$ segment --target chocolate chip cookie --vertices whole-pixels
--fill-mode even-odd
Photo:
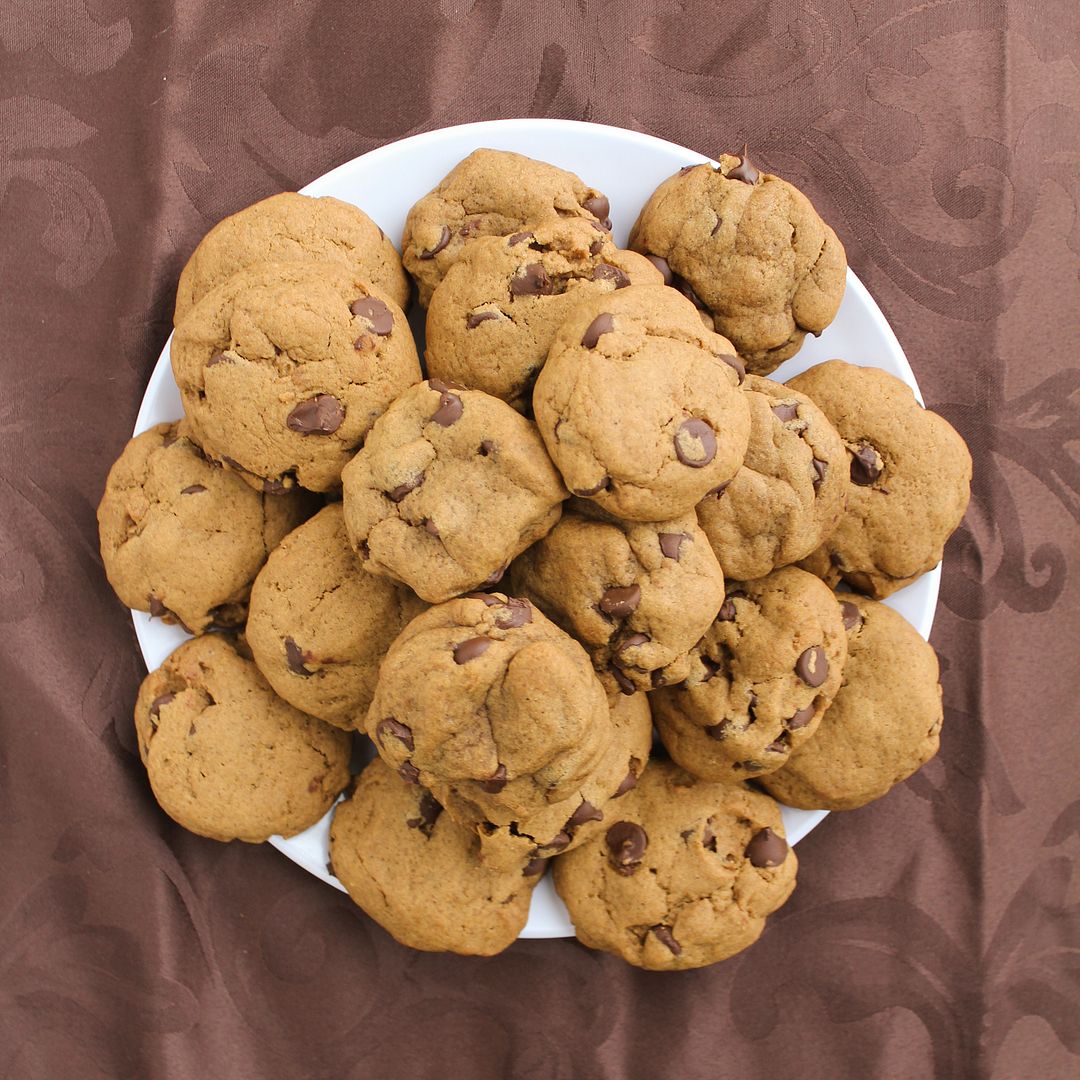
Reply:
[[[802,565],[834,585],[841,579],[853,588],[881,600],[940,563],[945,543],[961,521],[969,501],[972,461],[965,442],[944,418],[920,406],[906,383],[883,371],[831,359],[791,379],[790,387],[810,397],[831,420],[846,446],[851,483],[847,509],[833,533]]]
[[[848,637],[848,656],[840,688],[812,740],[795,751],[781,770],[761,779],[772,795],[788,805],[808,809],[848,810],[859,807],[879,798],[918,769],[937,753],[943,716],[937,659],[933,649],[902,616],[884,605],[853,594],[840,594],[840,606]]]
[[[765,378],[747,375],[743,390],[750,408],[751,426],[749,444],[742,467],[727,486],[705,497],[697,506],[698,519],[729,578],[746,580],[762,577],[777,567],[792,564],[811,554],[836,528],[846,504],[850,484],[844,443],[822,411],[806,395]]]
[[[512,813],[523,818],[571,797],[597,768],[614,739],[606,696],[582,647],[551,623],[530,602],[495,593],[450,600],[417,616],[398,637],[384,659],[365,727],[383,759],[405,778],[429,788],[449,784],[483,811]]]
[[[409,283],[396,250],[377,225],[361,209],[332,197],[314,198],[287,191],[265,199],[221,221],[209,231],[196,248],[180,276],[173,323],[179,324],[201,298],[243,268],[258,262],[296,260],[338,263],[388,296],[400,307],[408,306]]]
[[[723,573],[706,537],[691,514],[662,524],[599,519],[567,512],[551,532],[516,559],[511,568],[512,594],[526,597],[587,648],[606,688],[629,694],[686,678],[689,670],[689,653],[712,623],[725,597]]]
[[[303,711],[342,728],[362,727],[372,697],[382,657],[401,629],[426,606],[405,587],[389,579],[368,574],[358,565],[346,534],[341,503],[333,503],[283,539],[260,572],[253,587],[245,635],[257,665],[278,694]]]
[[[533,382],[545,360],[555,332],[573,307],[581,298],[604,295],[632,284],[662,284],[661,274],[642,255],[617,249],[606,231],[595,221],[556,218],[505,237],[481,237],[467,245],[431,298],[426,325],[426,359],[428,374],[445,381],[456,381],[503,399],[520,411],[529,412]]]
[[[599,830],[616,807],[615,801],[633,788],[648,762],[652,744],[652,720],[645,695],[609,695],[613,733],[612,743],[597,767],[570,796],[520,820],[515,814],[496,807],[481,808],[451,785],[436,785],[432,793],[454,819],[479,838],[481,859],[488,865],[505,870],[525,865],[527,875],[541,875],[549,858],[578,846]]]
[[[239,654],[232,640],[216,633],[185,642],[143,681],[134,710],[137,741],[155,798],[170,817],[189,831],[220,841],[238,839],[257,844],[273,835],[291,836],[318,822],[348,782],[349,735],[293,708],[274,694],[253,663]]]
[[[402,240],[403,263],[418,285],[420,304],[429,305],[433,291],[469,242],[481,236],[507,236],[530,226],[562,218],[580,218],[588,222],[596,221],[610,232],[608,199],[567,170],[511,152],[479,148],[454,167],[432,192],[420,199],[408,213]]]
[[[527,921],[532,889],[541,874],[525,874],[521,865],[500,871],[480,862],[476,837],[455,823],[426,789],[404,782],[378,758],[365,767],[350,798],[337,804],[330,828],[331,868],[354,901],[401,944],[424,951],[447,951],[468,955],[493,955],[505,949],[515,940]]]
[[[655,970],[676,970],[700,967],[729,957],[757,941],[768,917],[787,900],[795,886],[797,859],[784,838],[779,806],[771,799],[740,784],[718,784],[699,781],[670,762],[657,759],[648,767],[636,788],[617,803],[604,828],[578,848],[555,859],[554,885],[566,904],[579,941],[590,947],[612,952],[635,966]]]
[[[497,583],[513,558],[550,530],[558,519],[566,493],[533,424],[496,397],[432,379],[407,390],[376,423],[363,448],[343,471],[344,515],[350,539],[365,571],[403,581],[425,600],[437,603],[476,587]]]
[[[254,264],[243,269],[203,297],[176,327],[171,347],[172,367],[187,416],[205,450],[257,486],[273,492],[296,485],[323,492],[339,486],[341,470],[377,418],[400,393],[420,378],[419,363],[411,331],[399,306],[348,269],[335,264],[298,261]]]
[[[659,285],[634,285],[579,302],[557,333],[535,387],[533,404],[538,426],[550,454],[574,494],[595,500],[603,509],[628,520],[665,521],[688,512],[705,494],[731,479],[743,461],[750,427],[747,401],[737,387],[742,369],[729,342],[705,329],[692,305],[673,290]]]
[[[798,188],[776,176],[758,171],[744,152],[742,156],[722,154],[717,168],[706,163],[686,167],[662,183],[643,208],[630,236],[630,247],[656,259],[673,284],[711,314],[716,330],[732,341],[750,373],[768,374],[799,350],[806,333],[819,334],[833,321],[843,296],[846,274],[846,257],[840,241]]]
[[[97,512],[102,561],[111,586],[125,605],[180,624],[191,633],[243,625],[252,582],[274,545],[313,510],[310,497],[300,491],[271,496],[253,490],[236,476],[212,465],[181,423],[163,423],[131,439],[110,470]]]
[[[674,761],[704,779],[733,782],[771,773],[785,764],[790,754],[815,734],[822,715],[839,689],[847,651],[846,636],[834,594],[814,576],[789,566],[755,581],[728,584],[727,597],[714,623],[690,656],[690,674],[682,685],[657,690],[651,701],[658,732]]]

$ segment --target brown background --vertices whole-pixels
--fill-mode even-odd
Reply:
[[[1080,845],[1080,540],[1080,78],[1076,0],[1016,3],[814,0],[786,3],[404,0],[380,5],[341,0],[230,4],[199,0],[3,0],[0,6],[0,949],[0,1076],[7,1078],[558,1077],[1061,1078],[1080,1075],[1080,890],[1073,874]],[[219,217],[398,136],[463,121],[523,114],[589,119],[644,130],[714,155],[749,141],[767,164],[802,185],[845,240],[851,261],[894,325],[930,402],[969,438],[977,470],[971,511],[951,545],[933,641],[942,657],[947,716],[942,753],[917,778],[870,809],[833,817],[800,847],[800,889],[754,949],[712,970],[669,976],[644,974],[569,942],[521,942],[496,959],[475,961],[407,952],[347,902],[267,847],[223,846],[184,834],[155,809],[132,745],[130,709],[142,671],[128,617],[107,590],[97,553],[94,511],[108,466],[127,438],[151,367],[165,337],[177,272],[200,235]]]

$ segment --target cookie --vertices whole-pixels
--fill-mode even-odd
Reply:
[[[439,602],[477,587],[497,583],[514,557],[550,530],[559,517],[566,493],[533,424],[503,402],[484,393],[430,380],[406,391],[375,424],[364,446],[343,472],[345,524],[363,569],[402,581],[428,602]]]
[[[852,594],[840,594],[840,605],[848,637],[848,656],[840,689],[825,714],[813,739],[794,752],[781,770],[761,779],[771,794],[788,805],[806,809],[847,810],[857,808],[885,795],[892,787],[906,779],[937,753],[943,717],[942,699],[937,658],[932,648],[903,617],[883,604]]]
[[[287,191],[265,199],[218,222],[199,243],[179,277],[174,317],[177,326],[203,297],[234,274],[255,263],[267,261],[317,261],[337,263],[377,289],[403,308],[408,304],[410,287],[396,250],[375,223],[361,209],[332,197],[315,198]]]
[[[743,388],[750,410],[751,426],[749,444],[742,467],[726,487],[705,497],[697,506],[697,516],[727,575],[738,580],[756,579],[810,555],[835,530],[845,507],[850,486],[846,450],[836,430],[817,406],[805,395],[765,378],[747,375]]]
[[[847,450],[851,483],[847,508],[835,530],[802,565],[834,585],[841,580],[861,592],[882,600],[940,563],[945,543],[961,521],[969,501],[972,461],[965,442],[944,418],[920,406],[907,384],[883,371],[831,359],[791,379],[789,386],[813,399],[839,432]]]
[[[772,799],[741,784],[725,785],[700,781],[666,760],[653,761],[635,789],[619,801],[608,825],[580,847],[554,859],[554,885],[565,902],[579,940],[588,947],[614,953],[635,966],[653,970],[676,970],[700,967],[730,957],[758,940],[768,917],[787,900],[794,888],[798,860],[785,841],[779,806]]]
[[[274,835],[293,836],[320,820],[349,781],[350,736],[294,709],[274,694],[253,663],[239,654],[233,641],[215,633],[184,643],[142,682],[135,708],[136,738],[155,798],[168,815],[185,829],[221,842],[236,839],[257,843]]]
[[[255,264],[241,270],[203,297],[176,328],[171,345],[172,368],[187,415],[204,449],[258,487],[275,492],[296,485],[323,492],[338,487],[342,468],[365,437],[373,422],[403,390],[420,379],[419,361],[410,329],[400,308],[350,270],[334,264],[297,261]]]
[[[481,237],[467,244],[431,298],[426,325],[426,360],[428,375],[444,381],[455,381],[503,399],[520,411],[529,412],[533,382],[544,363],[555,332],[576,303],[583,298],[601,296],[632,284],[663,284],[659,271],[640,254],[618,250],[596,221],[557,218],[505,237]]]
[[[648,762],[652,744],[652,720],[645,695],[610,695],[613,740],[594,772],[588,775],[570,796],[523,819],[499,808],[481,808],[450,785],[436,785],[432,793],[453,819],[478,836],[482,861],[487,865],[503,869],[526,866],[526,874],[541,875],[547,859],[580,845],[603,827],[603,823],[616,809],[614,801],[633,788]]]
[[[521,865],[500,872],[480,862],[476,837],[453,822],[427,790],[405,782],[377,758],[362,771],[351,797],[337,804],[330,828],[331,868],[356,903],[400,943],[417,950],[491,956],[505,949],[516,939],[527,921],[532,889],[540,875],[524,875]]]
[[[692,513],[665,523],[606,521],[568,511],[549,534],[518,557],[511,567],[511,593],[528,598],[559,626],[585,645],[607,690],[631,694],[685,678],[689,670],[689,652],[709,628],[725,598],[723,572]]]
[[[821,718],[840,686],[848,648],[836,596],[814,576],[788,566],[754,582],[728,582],[727,597],[714,623],[690,656],[690,674],[682,685],[659,689],[650,698],[660,738],[674,760],[689,771],[707,780],[733,782],[771,773],[785,764],[791,754],[815,734]]]
[[[733,478],[745,455],[750,430],[748,403],[737,387],[741,370],[730,343],[703,327],[693,306],[675,291],[660,285],[635,285],[580,302],[558,330],[534,389],[533,404],[537,424],[551,456],[573,494],[595,500],[604,510],[628,520],[665,521],[690,511],[708,492]]]
[[[570,797],[598,766],[614,737],[606,696],[582,647],[547,620],[530,602],[495,593],[455,599],[432,608],[413,619],[390,648],[383,662],[365,727],[383,759],[405,778],[429,788],[448,783],[485,812],[527,816]]]
[[[110,470],[97,514],[102,561],[110,584],[124,605],[180,624],[191,633],[244,625],[252,582],[275,544],[312,511],[311,498],[300,491],[271,496],[253,490],[236,476],[211,464],[180,423],[163,423],[131,439]]]
[[[799,350],[806,333],[820,334],[836,316],[845,288],[846,258],[842,244],[803,194],[790,183],[756,168],[744,155],[721,155],[718,168],[705,163],[686,167],[660,185],[643,208],[632,231],[629,247],[657,259],[671,281],[712,316],[715,329],[732,341],[749,372],[766,375]]]
[[[511,152],[479,148],[454,167],[432,192],[420,199],[408,213],[402,240],[403,263],[418,285],[420,304],[427,308],[434,290],[466,246],[480,236],[508,236],[529,226],[563,218],[580,218],[588,222],[597,221],[610,232],[608,199],[567,170]]]
[[[283,539],[260,572],[253,587],[245,635],[257,665],[274,690],[289,703],[307,713],[344,729],[362,727],[373,694],[381,659],[400,630],[426,606],[403,585],[362,571],[348,542],[341,503],[333,503]]]

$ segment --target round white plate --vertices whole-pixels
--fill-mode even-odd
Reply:
[[[408,209],[468,153],[481,147],[515,151],[565,167],[609,196],[615,241],[623,244],[642,205],[660,182],[686,164],[709,160],[699,153],[641,133],[601,125],[561,120],[526,119],[482,122],[424,133],[387,145],[339,166],[301,190],[312,196],[331,195],[361,207],[392,238],[400,237]],[[818,339],[808,337],[801,351],[771,376],[781,382],[818,362],[838,357],[853,363],[877,366],[903,379],[922,401],[914,375],[893,332],[869,293],[849,268],[845,295],[836,320]],[[172,376],[167,341],[153,372],[135,425],[135,433],[181,415],[180,398]],[[330,813],[306,831],[287,840],[276,836],[269,841],[285,855],[323,881],[342,888],[326,871]],[[931,629],[940,581],[940,566],[886,601],[928,638]],[[547,875],[536,889],[523,938],[573,936],[572,925]],[[131,613],[147,669],[154,669],[188,636],[176,626],[168,626],[140,612]],[[823,820],[827,812],[783,809],[788,839],[795,844]],[[422,329],[422,322],[413,317],[414,329]]]

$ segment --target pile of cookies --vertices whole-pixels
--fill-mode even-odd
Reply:
[[[935,754],[943,715],[934,651],[882,599],[936,565],[967,504],[972,461],[960,436],[889,373],[833,359],[781,385],[766,376],[835,318],[847,273],[843,246],[799,190],[738,154],[681,169],[650,196],[623,251],[611,239],[608,198],[567,171],[508,152],[476,150],[409,212],[401,256],[363,211],[334,199],[278,194],[218,224],[201,242],[180,277],[171,360],[185,415],[133,438],[111,470],[98,514],[104,568],[121,601],[194,635],[144,680],[134,712],[139,748],[155,798],[177,823],[208,838],[256,842],[305,830],[332,808],[331,867],[354,900],[399,940],[415,948],[491,955],[509,946],[525,924],[532,890],[549,867],[582,942],[649,969],[697,968],[746,948],[795,887],[796,859],[785,840],[780,807],[849,809],[878,798]],[[425,375],[405,316],[411,277],[426,313]],[[356,775],[356,733],[367,733],[376,753]]]

